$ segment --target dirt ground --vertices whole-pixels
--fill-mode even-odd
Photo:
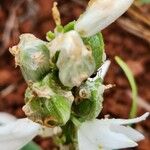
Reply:
[[[25,117],[21,107],[24,105],[24,93],[26,86],[21,74],[19,68],[15,68],[14,59],[9,52],[7,48],[18,42],[18,38],[21,33],[32,33],[40,38],[45,39],[45,33],[50,30],[53,30],[55,25],[51,15],[51,11],[53,0],[0,0],[0,111],[8,112],[20,118]],[[141,39],[131,34],[124,30],[116,22],[103,31],[104,38],[105,42],[105,47],[108,59],[112,61],[110,68],[107,75],[105,79],[105,84],[115,84],[117,86],[105,92],[104,108],[100,116],[101,117],[108,114],[112,117],[117,118],[128,118],[132,102],[130,94],[131,92],[129,84],[124,74],[114,60],[114,56],[119,56],[125,60],[133,72],[135,76],[138,87],[139,96],[138,115],[142,114],[150,109],[150,46],[148,42]],[[61,11],[62,23],[63,25],[73,20],[77,19],[80,14],[84,11],[86,5],[86,1],[82,0],[58,0],[59,7],[60,13]],[[140,131],[145,135],[145,139],[139,143],[139,147],[133,149],[142,150],[150,150],[150,119],[146,119],[148,120],[133,126]],[[38,137],[34,140],[39,143],[44,150],[51,150],[55,147],[50,138],[42,139]]]

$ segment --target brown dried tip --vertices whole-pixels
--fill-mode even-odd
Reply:
[[[10,53],[15,57],[15,67],[20,66],[19,57],[19,55],[20,51],[17,45],[15,46],[14,46],[11,48],[9,48]]]
[[[114,84],[107,84],[109,85],[105,85],[105,90],[108,90],[117,86]]]
[[[45,118],[44,121],[44,126],[48,127],[53,128],[57,126],[58,126],[58,121],[52,116]]]
[[[97,0],[90,0],[88,4],[88,6],[90,6]]]
[[[53,5],[52,11],[52,15],[56,25],[61,25],[61,22],[60,15],[59,11],[57,7],[57,2],[54,2]]]

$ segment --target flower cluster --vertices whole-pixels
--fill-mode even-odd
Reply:
[[[53,12],[54,18],[57,25],[53,34],[50,30],[47,34],[47,41],[43,41],[30,34],[25,34],[21,35],[19,44],[11,48],[10,51],[15,57],[16,65],[20,66],[23,75],[28,85],[25,94],[25,106],[22,108],[28,118],[16,120],[15,117],[9,121],[3,121],[3,115],[7,118],[12,118],[6,114],[0,114],[0,118],[2,126],[0,128],[0,150],[18,150],[39,134],[45,134],[51,136],[55,135],[58,142],[62,144],[72,144],[76,149],[83,150],[115,149],[138,146],[136,142],[143,139],[143,135],[132,128],[123,126],[124,125],[138,122],[146,119],[149,114],[148,113],[138,118],[129,120],[113,119],[106,119],[100,120],[96,119],[102,109],[103,95],[106,87],[103,83],[103,79],[111,62],[106,61],[103,38],[100,31],[113,22],[126,11],[133,1],[134,0],[91,0],[85,13],[81,15],[77,21],[71,22],[65,26],[61,26],[60,15],[54,2]]]

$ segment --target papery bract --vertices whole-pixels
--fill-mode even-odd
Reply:
[[[78,33],[75,31],[70,31],[57,37],[50,43],[49,48],[51,52],[51,59],[55,55],[57,51],[59,51],[59,55],[56,64],[59,70],[59,78],[63,85],[71,88],[75,86],[80,86],[81,82],[85,80],[91,75],[94,73],[95,69],[95,64],[94,59],[92,55],[92,51],[90,51],[87,49]]]

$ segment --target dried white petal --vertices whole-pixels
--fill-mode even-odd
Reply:
[[[89,4],[89,6],[83,15],[81,15],[77,22],[75,26],[75,30],[81,34],[81,36],[86,37],[92,36],[93,35],[97,33],[105,28],[112,23],[118,18],[130,7],[133,2],[133,0],[91,0]]]
[[[57,63],[56,63],[59,70],[59,77],[64,86],[70,87],[79,86],[81,83],[83,81],[93,74],[95,69],[95,63],[94,59],[92,55],[92,51],[89,51],[84,44],[79,34],[75,31],[70,31],[57,37],[51,42],[49,46],[51,57],[51,58],[55,55],[56,51],[60,51],[60,53],[58,57]]]

